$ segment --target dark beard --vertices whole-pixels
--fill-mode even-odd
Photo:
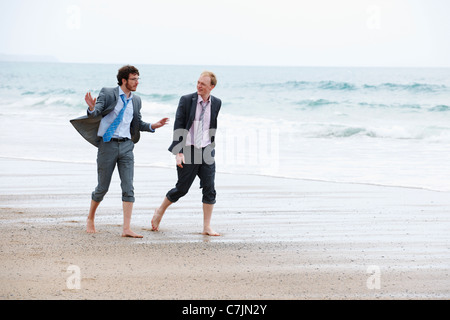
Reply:
[[[133,89],[132,88],[128,83],[127,81],[125,85],[128,90],[132,91],[136,91],[137,90]]]

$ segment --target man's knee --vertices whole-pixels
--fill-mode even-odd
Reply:
[[[92,192],[92,196],[91,199],[97,202],[101,202],[108,191],[108,189],[102,189],[97,188]]]
[[[178,189],[180,188],[173,188],[175,189],[171,189],[166,195],[169,201],[173,202],[177,202],[179,199],[183,197],[188,193],[189,189],[190,188],[184,188]]]

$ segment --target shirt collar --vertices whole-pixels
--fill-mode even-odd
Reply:
[[[204,102],[206,101],[203,101],[202,97],[199,95],[198,96],[198,102]],[[211,94],[206,102],[207,103],[211,102]]]
[[[126,96],[124,92],[123,91],[120,86],[118,86],[119,90],[119,96],[124,95],[125,95],[125,98]],[[130,97],[126,100],[133,98],[133,94],[134,93],[130,92]]]

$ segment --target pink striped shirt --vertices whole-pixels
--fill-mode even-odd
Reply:
[[[209,134],[211,114],[211,98],[209,97],[207,101],[207,105],[205,111],[203,122],[203,126],[202,143],[201,147],[205,147],[212,143]],[[198,95],[198,100],[197,102],[195,118],[187,136],[186,141],[186,146],[194,145],[195,141],[195,137],[194,136],[199,125],[200,125],[200,121],[199,121],[202,108],[201,102],[203,102],[202,96]]]

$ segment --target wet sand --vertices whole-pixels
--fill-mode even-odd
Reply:
[[[137,166],[135,172],[135,202],[132,223],[133,230],[145,236],[141,239],[121,238],[122,219],[120,182],[116,171],[109,192],[97,212],[96,227],[99,232],[92,235],[85,232],[85,224],[91,193],[96,183],[96,168],[94,164],[50,162],[0,158],[0,235],[1,241],[0,300],[37,299],[237,299],[242,300],[283,299],[292,300],[315,299],[450,299],[450,233],[450,198],[448,193],[418,189],[286,179],[247,175],[216,174],[216,187],[218,195],[213,217],[213,227],[223,236],[211,237],[202,235],[201,191],[196,180],[189,194],[171,207],[162,220],[159,233],[150,231],[150,221],[154,210],[175,182],[175,169]],[[72,281],[78,274],[81,282]]]

